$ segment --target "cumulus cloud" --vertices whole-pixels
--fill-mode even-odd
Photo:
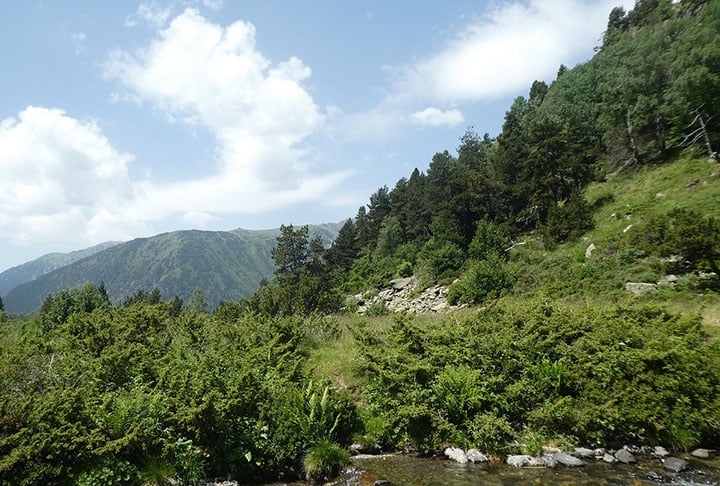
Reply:
[[[214,136],[217,165],[204,177],[172,184],[164,184],[145,181],[138,189],[138,200],[134,210],[140,218],[158,219],[173,214],[182,214],[185,221],[211,221],[203,215],[217,213],[257,213],[301,202],[325,200],[331,189],[352,173],[345,172],[322,175],[313,174],[306,139],[323,125],[325,118],[303,85],[312,72],[300,59],[293,57],[278,63],[271,62],[255,46],[255,27],[249,22],[237,21],[226,27],[209,22],[196,9],[187,9],[168,24],[146,48],[133,52],[118,50],[112,53],[105,64],[105,76],[120,82],[126,92],[115,98],[149,102],[164,113],[167,119],[187,124],[193,129],[206,129]]]
[[[470,103],[489,101],[510,95],[526,95],[533,81],[537,79],[551,81],[561,63],[571,66],[591,55],[593,47],[597,45],[606,26],[608,12],[617,4],[617,0],[529,0],[497,3],[481,16],[468,22],[436,52],[405,65],[387,68],[392,75],[387,96],[376,106],[364,112],[353,114],[349,123],[338,123],[339,129],[353,139],[363,135],[376,136],[401,129],[409,124],[419,126],[452,126],[463,121],[461,110]],[[429,105],[433,107],[422,110],[418,108]]]
[[[111,239],[123,239],[148,230],[142,222],[127,217],[124,212],[135,196],[134,189],[128,176],[127,166],[134,156],[120,151],[113,146],[92,119],[78,121],[60,110],[31,106],[20,112],[17,118],[7,118],[0,123],[0,190],[0,232],[16,244],[42,243],[60,246],[71,243],[90,243]]]
[[[456,126],[464,121],[464,117],[460,111],[456,109],[452,109],[444,111],[434,107],[429,107],[424,110],[412,113],[409,117],[411,122],[412,123],[419,126],[425,126],[438,127],[443,126],[452,127]]]
[[[193,9],[188,9],[173,20],[146,49],[132,53],[121,51],[114,52],[106,64],[105,73],[109,78],[119,80],[132,95],[151,102],[175,119],[207,128],[214,134],[218,143],[217,154],[222,170],[237,176],[241,173],[283,188],[299,187],[307,169],[301,142],[322,124],[324,117],[302,84],[311,74],[311,70],[295,57],[274,65],[255,46],[255,27],[250,23],[238,21],[225,28],[210,22]]]
[[[613,0],[588,1],[578,0],[558,0],[551,2],[540,0],[501,4],[481,18],[469,24],[439,52],[415,64],[401,69],[394,96],[429,98],[434,100],[458,102],[481,101],[527,90],[534,79],[552,79],[560,64],[574,64],[597,44],[606,25],[608,12],[617,2]]]

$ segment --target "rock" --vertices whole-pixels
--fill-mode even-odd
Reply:
[[[668,285],[672,285],[676,284],[679,279],[676,275],[669,274],[662,277],[660,283]]]
[[[401,290],[405,289],[412,288],[417,284],[417,278],[413,277],[408,277],[406,278],[401,278],[395,279],[390,282],[394,290]]]
[[[509,455],[506,460],[507,464],[516,467],[530,466],[533,462],[533,458],[528,455]]]
[[[460,464],[467,464],[468,458],[464,450],[460,448],[449,447],[445,449],[444,454],[448,458],[457,462]]]
[[[597,248],[595,244],[593,243],[591,243],[586,249],[585,253],[585,257],[586,259],[590,259],[592,256],[592,252],[596,250]]]
[[[649,292],[656,291],[657,289],[657,284],[653,283],[637,282],[627,282],[625,285],[625,290],[634,294],[641,294]]]
[[[666,457],[663,465],[665,469],[678,473],[684,471],[689,467],[687,461],[678,458],[672,457]]]
[[[473,463],[482,463],[489,462],[489,458],[484,454],[480,452],[476,449],[469,449],[466,454],[468,460]]]
[[[649,471],[645,476],[646,479],[657,483],[663,483],[664,481],[664,477],[660,474],[654,471]]]
[[[391,482],[387,480],[376,480],[373,484],[372,486],[393,486],[395,485]]]
[[[541,460],[544,466],[548,468],[555,468],[557,465],[558,461],[556,460],[552,454],[544,454],[541,458]]]
[[[659,457],[663,458],[669,454],[669,453],[664,447],[660,446],[655,446],[653,450],[653,454]]]
[[[705,459],[710,457],[709,456],[711,451],[707,449],[700,448],[692,451],[691,454],[692,456]]]
[[[626,464],[635,463],[636,459],[634,455],[629,451],[625,449],[620,449],[613,455],[619,461]]]
[[[607,463],[612,464],[618,461],[617,460],[612,454],[606,453],[602,456],[602,460]]]
[[[597,454],[596,454],[595,450],[593,450],[586,448],[579,447],[575,447],[574,452],[572,453],[575,457],[584,458],[595,458]]]
[[[553,458],[559,463],[563,465],[571,467],[576,467],[583,466],[586,464],[582,460],[569,454],[563,452],[559,452],[552,455]]]

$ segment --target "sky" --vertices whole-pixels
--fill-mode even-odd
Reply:
[[[617,0],[476,0],[417,1],[257,0],[164,0],[109,2],[69,0],[27,0],[0,4],[0,271],[52,252],[78,250],[106,241],[120,241],[183,229],[228,230],[339,222],[354,216],[373,192],[385,185],[390,188],[417,168],[425,172],[434,154],[446,150],[455,155],[460,137],[469,129],[496,137],[513,99],[527,95],[533,80],[553,81],[561,64],[571,67],[590,59],[601,40],[610,9],[623,3]]]

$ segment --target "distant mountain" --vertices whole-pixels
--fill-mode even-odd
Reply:
[[[212,308],[221,300],[238,300],[252,296],[262,280],[272,278],[274,267],[271,252],[280,233],[279,229],[257,231],[238,229],[229,232],[213,231],[177,231],[118,244],[56,269],[11,289],[2,296],[7,311],[11,313],[27,313],[39,309],[46,297],[63,289],[80,287],[90,282],[104,283],[111,301],[118,302],[140,290],[150,291],[157,287],[164,299],[177,296],[187,301],[196,288],[200,288]],[[327,245],[337,236],[340,224],[310,226],[311,237],[320,236]]]
[[[51,253],[42,256],[29,262],[16,266],[0,273],[0,295],[5,295],[13,288],[36,279],[59,268],[66,266],[94,254],[121,243],[119,242],[106,242],[81,250],[74,251],[67,253]]]

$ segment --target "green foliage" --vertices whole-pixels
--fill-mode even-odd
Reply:
[[[439,245],[432,240],[423,248],[422,257],[429,269],[433,278],[437,280],[442,280],[457,274],[464,262],[465,258],[464,252],[456,244],[450,243]]]
[[[465,274],[463,279],[451,285],[448,292],[448,302],[453,305],[458,303],[479,304],[483,303],[487,298],[496,297],[503,291],[512,287],[513,279],[506,263],[499,256],[491,256],[490,258],[473,262]]]
[[[709,343],[702,334],[697,316],[673,316],[650,306],[638,309],[588,306],[566,307],[537,300],[524,303],[501,303],[457,321],[455,317],[421,326],[404,318],[380,335],[356,331],[361,346],[359,375],[368,377],[363,383],[363,398],[374,403],[375,415],[396,417],[388,432],[390,441],[426,449],[448,440],[461,440],[496,451],[504,450],[509,440],[516,437],[526,450],[535,452],[550,439],[564,435],[574,442],[603,445],[627,442],[670,445],[680,448],[711,442],[720,435],[719,423],[706,419],[719,413],[720,372],[712,363],[720,357],[720,345]]]
[[[224,316],[190,312],[174,315],[171,303],[161,302],[152,305],[141,302],[126,306],[103,306],[90,310],[72,306],[68,316],[43,332],[43,315],[19,325],[3,326],[0,346],[0,476],[10,484],[26,484],[74,482],[104,484],[194,484],[206,477],[233,475],[251,480],[267,480],[281,476],[298,477],[302,472],[302,455],[316,443],[326,439],[345,446],[359,426],[354,403],[344,394],[327,385],[314,385],[301,371],[309,350],[333,331],[330,327],[296,318],[269,319],[244,312],[226,320]]]
[[[349,452],[345,449],[327,440],[325,440],[313,446],[308,452],[303,460],[303,464],[306,474],[306,480],[321,484],[325,481],[338,475],[345,464],[349,461],[350,457]]]
[[[509,239],[500,228],[495,225],[484,220],[478,222],[476,231],[468,249],[468,257],[480,260],[495,257],[506,258],[507,254],[505,250],[509,245]]]

